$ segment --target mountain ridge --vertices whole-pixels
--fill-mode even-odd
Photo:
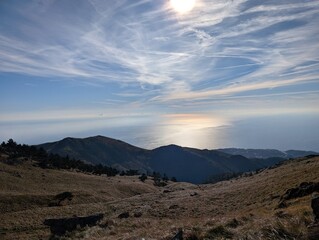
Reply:
[[[286,158],[284,159],[303,157],[309,155],[318,155],[319,153],[318,153],[314,151],[294,150],[290,149],[291,150],[282,151],[275,149],[253,149],[247,148],[249,149],[241,148],[221,148],[215,150],[234,155],[241,155],[248,158],[260,158],[262,159],[272,157],[277,157]]]
[[[59,141],[41,144],[36,146],[44,148],[49,153],[53,153],[85,161],[94,164],[100,164],[116,168],[122,170],[134,169],[146,173],[159,172],[162,174],[166,174],[170,177],[176,177],[178,180],[195,183],[201,183],[205,182],[213,176],[229,173],[237,173],[251,171],[271,166],[285,160],[285,158],[277,157],[272,157],[260,159],[256,158],[248,158],[239,154],[234,155],[229,153],[217,150],[199,149],[187,147],[183,147],[172,144],[148,150],[134,146],[123,141],[99,135],[85,138],[65,138]]]

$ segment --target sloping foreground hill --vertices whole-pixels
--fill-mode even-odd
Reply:
[[[146,183],[141,182],[137,177],[108,177],[63,170],[44,169],[33,166],[37,163],[33,161],[29,161],[16,165],[9,165],[2,162],[0,158],[0,239],[48,239],[49,231],[43,224],[44,218],[80,215],[86,215],[102,211],[102,212],[109,211],[111,202],[125,200],[133,196],[150,193],[155,193],[159,191],[150,181]],[[74,196],[71,202],[64,206],[57,207],[57,206],[50,207],[50,203],[54,200],[56,195],[65,192],[71,192]]]
[[[120,170],[125,169],[134,169],[143,172],[151,172],[156,171],[162,174],[166,174],[170,177],[175,177],[179,180],[195,183],[203,183],[213,176],[228,173],[250,171],[273,165],[283,160],[282,158],[256,159],[249,159],[245,157],[237,155],[233,155],[213,150],[201,150],[193,148],[187,148],[174,145],[170,145],[157,148],[153,150],[147,150],[136,147],[121,141],[101,136],[82,138],[66,138],[60,141],[38,145],[50,153],[55,153],[64,156],[68,155],[76,159],[80,159],[95,164],[102,164],[116,168]]]
[[[298,186],[303,182],[319,182],[319,157],[313,157],[303,159],[289,160],[277,168],[267,169],[257,174],[215,184],[197,185],[182,182],[176,183],[169,182],[166,187],[154,187],[151,179],[147,179],[145,183],[139,181],[137,177],[108,177],[88,175],[82,173],[36,168],[31,161],[15,166],[8,165],[0,162],[0,239],[48,239],[50,233],[49,229],[42,224],[45,219],[77,216],[85,216],[98,213],[103,213],[104,217],[100,225],[89,228],[80,229],[67,235],[64,239],[170,239],[182,227],[185,239],[305,239],[306,225],[310,223],[312,216],[310,206],[310,195],[289,200],[285,202],[286,207],[278,208],[281,198],[287,190]],[[74,197],[71,201],[60,206],[48,207],[49,203],[56,194],[67,191],[73,193]]]

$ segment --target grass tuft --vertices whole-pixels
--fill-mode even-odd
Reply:
[[[221,238],[228,239],[233,237],[233,233],[231,232],[223,226],[221,225],[216,227],[215,227],[207,231],[207,232],[204,239],[212,239]]]
[[[308,220],[304,218],[300,218],[295,217],[287,219],[281,220],[283,219],[277,219],[277,221],[273,224],[263,228],[261,232],[264,237],[264,239],[293,240],[302,240],[306,239],[307,233],[307,227],[306,227]]]
[[[226,224],[227,227],[233,228],[237,228],[240,224],[240,222],[235,218],[233,219]]]

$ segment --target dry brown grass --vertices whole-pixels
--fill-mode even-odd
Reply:
[[[225,239],[227,236],[232,239],[303,239],[306,229],[306,225],[311,221],[310,196],[288,201],[288,207],[283,209],[276,209],[281,195],[289,188],[298,186],[301,182],[310,181],[319,181],[319,157],[310,159],[290,161],[277,168],[266,170],[256,175],[218,183],[213,185],[195,185],[187,183],[170,183],[164,188],[155,187],[149,178],[144,184],[135,177],[107,177],[90,175],[76,172],[40,169],[32,166],[32,161],[18,166],[10,166],[0,162],[0,227],[1,237],[5,239],[48,239],[50,230],[42,225],[45,218],[70,217],[74,215],[83,216],[96,213],[104,213],[105,217],[100,226],[89,228],[71,234],[64,239],[168,239],[181,228],[185,231],[185,239]],[[64,191],[71,191],[75,196],[69,205],[58,207],[48,207],[48,203],[53,196]],[[126,219],[119,219],[117,215],[126,211],[130,212],[130,217]],[[132,216],[137,212],[142,214],[141,218]],[[209,237],[209,232],[215,236]]]

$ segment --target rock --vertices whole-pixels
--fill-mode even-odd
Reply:
[[[314,217],[314,221],[315,223],[319,223],[319,193],[314,193],[312,196],[311,206],[313,211]]]
[[[118,214],[118,218],[122,219],[125,218],[129,218],[129,212],[125,212],[121,213],[119,216]]]
[[[309,226],[308,227],[308,240],[318,240],[319,238],[319,223],[315,224],[313,224]]]
[[[142,212],[135,212],[133,216],[137,218],[141,217],[142,216]]]
[[[308,240],[318,240],[319,238],[319,193],[313,193],[311,202],[311,206],[313,211],[314,217],[314,222],[309,226],[308,227]]]
[[[168,208],[171,209],[175,209],[179,208],[179,206],[175,204],[173,205],[172,205]]]
[[[87,226],[93,226],[97,225],[97,222],[104,218],[104,214],[95,214],[97,215],[92,215],[84,217],[60,218],[62,219],[46,219],[43,224],[49,226],[52,234],[54,235],[61,236],[65,234],[66,232],[70,232],[74,231],[77,227],[83,228]]]
[[[319,191],[319,183],[311,182],[304,182],[300,184],[299,187],[288,189],[284,195],[282,196],[281,200],[288,200],[303,197],[311,194],[317,191]]]
[[[200,195],[196,192],[194,192],[189,195],[191,196],[195,196]]]
[[[50,207],[55,206],[62,206],[67,204],[67,202],[71,201],[73,199],[74,195],[70,192],[65,192],[58,194],[55,196],[54,196],[53,200],[51,200],[49,204]]]
[[[183,240],[183,231],[180,229],[177,233],[173,238],[170,239],[172,240]]]

